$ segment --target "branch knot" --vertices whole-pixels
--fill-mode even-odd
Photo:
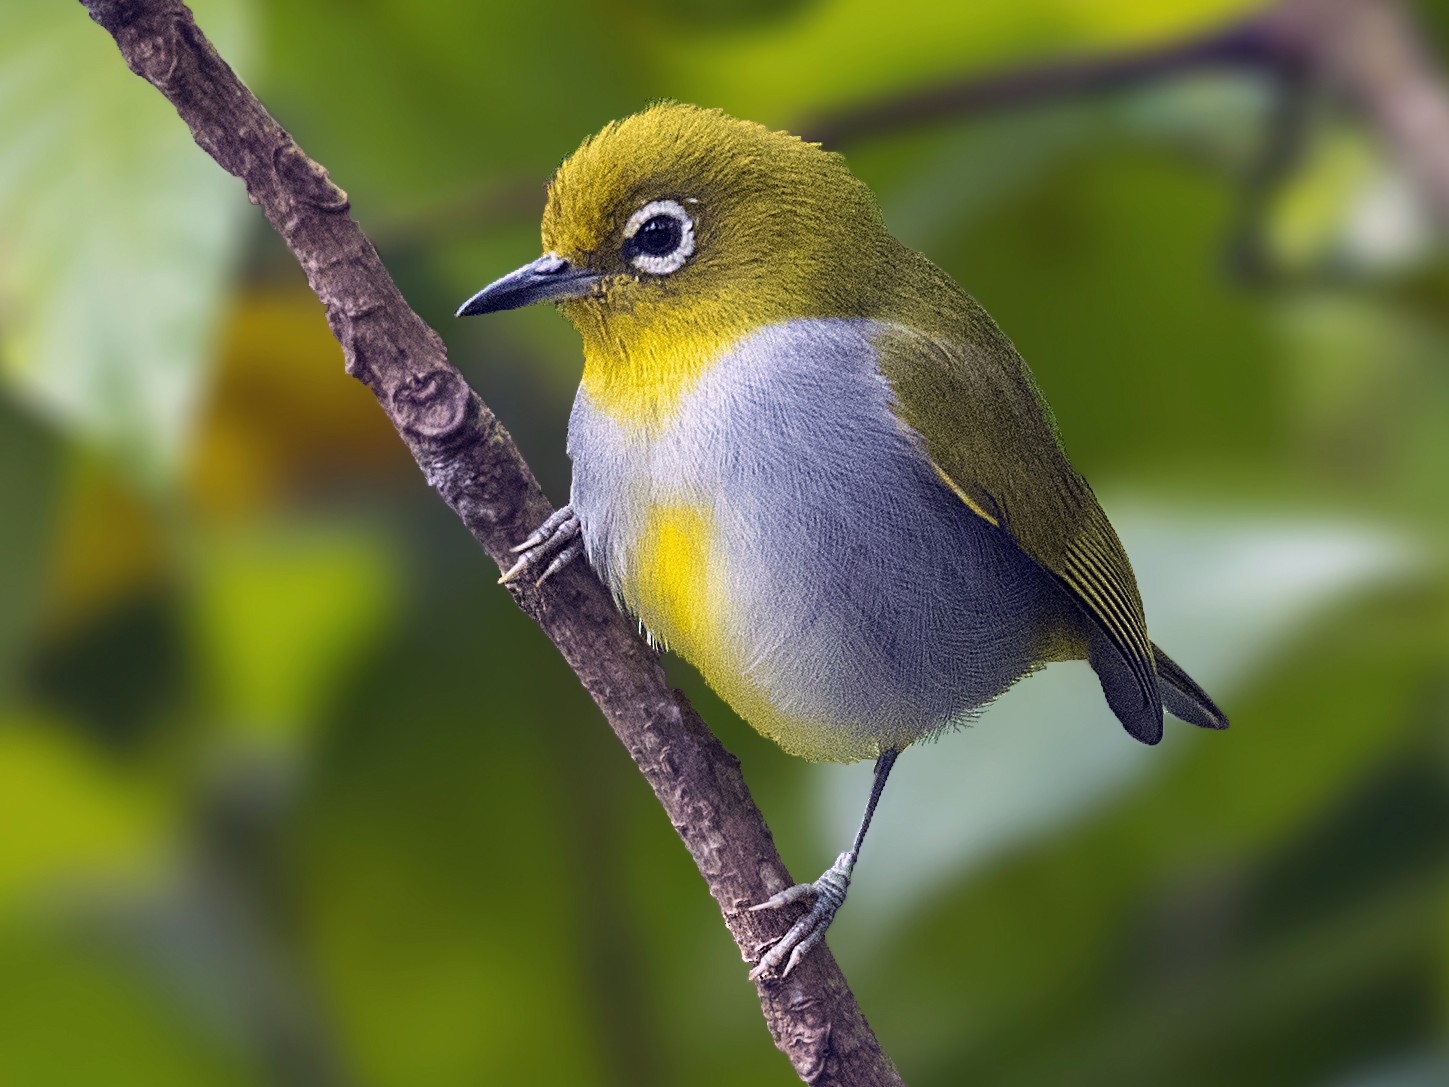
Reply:
[[[334,212],[345,210],[351,205],[347,194],[331,180],[327,170],[304,153],[294,140],[289,137],[278,144],[274,152],[274,169],[284,193],[294,201],[304,202],[321,211]]]
[[[469,387],[454,370],[434,369],[421,374],[411,375],[399,384],[392,394],[393,410],[400,427],[417,440],[434,448],[452,445],[455,439],[470,437],[470,424],[476,416],[473,408],[476,398]]]

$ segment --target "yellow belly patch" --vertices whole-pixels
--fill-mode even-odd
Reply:
[[[852,761],[877,755],[882,747],[872,736],[842,730],[826,722],[796,720],[780,712],[766,693],[741,672],[741,653],[729,634],[727,599],[711,511],[687,504],[657,504],[651,507],[631,560],[623,588],[624,600],[658,642],[688,660],[745,721],[793,754],[815,760]]]
[[[656,638],[702,668],[725,656],[720,612],[721,594],[716,591],[713,518],[710,511],[689,504],[658,504],[651,507],[632,558],[623,589],[627,603]]]

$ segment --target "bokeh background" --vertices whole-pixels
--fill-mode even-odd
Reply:
[[[831,943],[883,1043],[913,1084],[1399,1087],[1449,1083],[1449,254],[1430,199],[1378,131],[1327,86],[1290,99],[1260,72],[1178,72],[1120,92],[850,130],[852,111],[925,86],[1055,57],[1145,48],[1206,33],[1251,9],[1234,0],[999,0],[954,7],[915,0],[488,2],[205,0],[201,24],[307,151],[329,167],[404,290],[513,433],[556,502],[568,493],[563,431],[579,365],[575,333],[547,309],[456,323],[451,310],[483,283],[535,256],[544,180],[584,135],[660,96],[685,99],[831,139],[879,194],[892,229],[947,268],[991,309],[1034,367],[1077,464],[1098,488],[1137,565],[1155,637],[1214,693],[1235,722],[1225,735],[1172,726],[1159,749],[1138,748],[1115,726],[1086,665],[1057,665],[1013,690],[975,726],[901,760]],[[132,1085],[790,1084],[713,901],[631,763],[550,647],[493,583],[497,573],[423,481],[367,392],[345,376],[319,307],[275,235],[75,3],[8,0],[0,61],[0,1083]],[[670,669],[736,754],[796,874],[813,877],[853,832],[869,770],[792,761],[741,723],[675,661]],[[1434,56],[1449,34],[1444,11],[1414,8],[1422,45]]]

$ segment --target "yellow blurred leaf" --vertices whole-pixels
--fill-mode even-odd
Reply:
[[[292,289],[247,289],[237,297],[223,324],[216,386],[201,420],[194,453],[188,464],[187,494],[197,511],[213,522],[235,520],[339,482],[373,484],[381,474],[417,479],[414,464],[364,387],[344,373],[342,351],[332,335],[316,298],[299,283]]]
[[[170,554],[157,510],[103,464],[94,459],[84,459],[74,465],[62,493],[58,523],[47,572],[47,623],[53,628],[65,628],[135,594],[140,587],[163,578]]]

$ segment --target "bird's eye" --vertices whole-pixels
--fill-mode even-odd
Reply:
[[[632,214],[624,229],[624,255],[637,269],[656,275],[668,274],[679,269],[694,251],[694,222],[680,204],[672,200],[656,200],[645,205]]]
[[[635,249],[641,253],[658,257],[667,256],[677,248],[683,232],[678,221],[667,215],[657,215],[644,223],[634,237]]]

